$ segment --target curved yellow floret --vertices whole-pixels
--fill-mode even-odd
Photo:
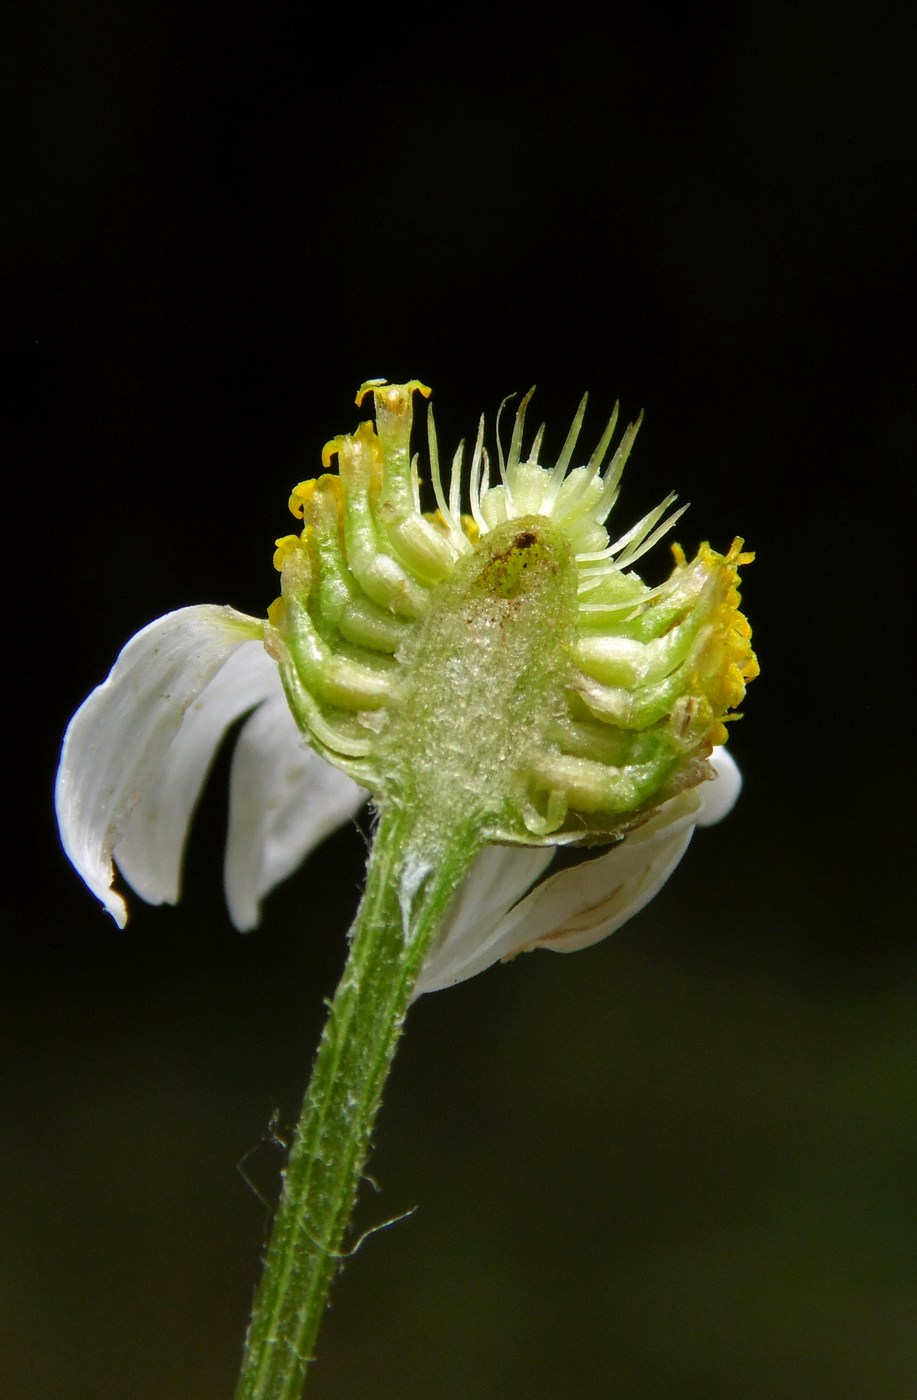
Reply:
[[[740,609],[739,569],[755,560],[755,553],[743,550],[744,540],[736,536],[725,556],[715,552],[706,541],[699,548],[695,563],[707,571],[715,585],[712,605],[707,623],[708,635],[698,655],[689,688],[705,696],[710,712],[709,741],[714,745],[725,744],[727,737],[725,724],[740,717],[735,711],[744,699],[747,684],[759,674],[759,666],[751,644],[751,627]],[[676,546],[674,551],[678,567],[685,567],[684,554]]]
[[[372,392],[378,404],[380,399],[392,410],[402,409],[406,402],[409,404],[412,393],[416,391],[428,400],[433,390],[418,380],[412,380],[402,385],[391,385],[383,378],[375,378],[363,382],[357,392],[355,398],[356,406],[361,407],[366,394]]]
[[[287,535],[275,540],[275,552],[273,558],[273,566],[278,572],[282,572],[285,563],[291,552],[300,548],[302,543],[300,535]]]

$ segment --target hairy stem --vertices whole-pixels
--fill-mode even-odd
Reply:
[[[422,842],[411,813],[393,809],[382,814],[370,857],[364,894],[351,931],[349,958],[325,1026],[284,1177],[284,1185],[248,1332],[236,1400],[297,1400],[301,1396],[369,1146],[374,1122],[417,976],[451,898],[479,843],[469,831],[460,831],[447,841]]]

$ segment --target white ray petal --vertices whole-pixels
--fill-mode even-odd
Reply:
[[[450,912],[445,934],[432,950],[417,985],[415,996],[461,982],[496,963],[539,946],[564,953],[580,950],[607,937],[635,915],[655,896],[682,858],[696,825],[709,825],[726,815],[738,796],[742,779],[731,756],[719,747],[710,761],[718,776],[672,799],[652,818],[604,854],[564,870],[529,888],[546,867],[551,853],[541,849],[487,847],[472,866]],[[525,864],[525,856],[541,856],[541,863]]]
[[[367,796],[350,778],[307,747],[280,686],[245,723],[236,746],[231,770],[229,827],[224,872],[226,896],[233,924],[243,932],[253,928],[259,923],[261,901],[278,884],[295,871],[309,852],[334,830],[354,815]]]
[[[707,827],[723,819],[733,808],[743,785],[741,774],[731,754],[724,747],[716,747],[708,761],[717,774],[714,779],[704,782],[697,790],[702,805],[697,817],[697,826]]]
[[[213,678],[235,652],[260,635],[261,623],[228,607],[206,605],[174,611],[148,625],[123,648],[107,680],[93,691],[70,721],[64,740],[54,796],[63,847],[80,874],[122,928],[127,916],[124,900],[113,889],[113,853],[127,832],[132,813],[157,786],[160,771],[189,711]],[[214,737],[211,756],[220,735]]]
[[[507,959],[537,946],[560,952],[579,951],[609,936],[643,908],[653,898],[680,862],[694,831],[699,803],[694,793],[683,793],[666,804],[651,821],[636,829],[605,854],[552,876],[515,907],[494,933],[494,944],[500,958]]]
[[[660,891],[685,852],[694,831],[694,820],[688,816],[649,837],[642,826],[602,856],[554,876],[536,891],[539,897],[526,909],[519,904],[500,930],[501,958],[511,958],[529,948],[549,948],[558,953],[574,953],[602,941],[633,917]]]
[[[442,933],[428,955],[415,989],[415,997],[462,981],[489,966],[496,958],[480,952],[488,934],[545,870],[554,857],[554,847],[515,847],[491,845],[484,848],[474,860],[451,905]]]
[[[259,639],[243,642],[224,662],[193,703],[186,708],[179,728],[157,765],[127,821],[122,839],[115,844],[114,857],[118,869],[137,894],[151,905],[179,902],[184,854],[192,817],[217,750],[231,724],[272,695],[283,696],[278,669]]]

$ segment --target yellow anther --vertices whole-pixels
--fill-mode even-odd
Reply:
[[[274,541],[276,547],[273,559],[273,565],[278,572],[282,571],[285,562],[296,549],[300,548],[300,537],[295,535],[287,535]]]
[[[356,406],[361,406],[366,393],[383,386],[388,382],[384,377],[370,379],[364,382],[358,390],[355,399]]]
[[[315,489],[315,480],[311,479],[300,483],[294,488],[289,498],[288,506],[292,514],[299,519],[303,519],[306,506],[310,503]]]
[[[323,446],[321,457],[323,467],[327,470],[331,467],[331,460],[333,456],[340,453],[342,443],[347,440],[345,435],[340,435],[331,439]]]
[[[478,525],[473,516],[464,514],[460,518],[460,522],[464,533],[472,544],[476,543],[480,537],[480,530]]]
[[[744,539],[741,537],[735,537],[729,550],[726,556],[727,563],[737,567],[747,565],[755,560],[755,553],[752,551],[743,551]]]

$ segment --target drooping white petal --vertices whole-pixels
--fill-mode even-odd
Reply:
[[[601,856],[555,874],[512,910],[494,935],[502,959],[537,946],[561,952],[578,951],[609,936],[644,907],[668,879],[686,851],[696,824],[699,802],[694,790],[670,799],[650,821],[628,833],[622,841]]]
[[[182,726],[185,715],[232,654],[260,635],[260,623],[228,607],[208,605],[176,610],[146,627],[125,646],[106,681],[93,691],[74,716],[65,735],[55,792],[58,822],[65,851],[91,889],[122,928],[127,919],[124,900],[111,888],[114,876],[112,855],[127,832],[131,815],[149,794],[156,793],[161,768]],[[191,750],[196,753],[208,744],[211,757],[220,738],[205,725],[208,733],[199,735]],[[187,815],[175,822],[182,837],[187,826]]]
[[[718,776],[671,799],[653,817],[605,853],[553,875],[525,893],[547,866],[543,849],[486,847],[470,870],[451,910],[443,938],[434,946],[419,979],[415,995],[444,988],[471,977],[494,963],[538,946],[561,952],[578,951],[608,936],[636,914],[653,898],[679,863],[697,825],[707,826],[727,815],[741,789],[741,776],[729,753],[719,747],[710,761]],[[525,854],[542,857],[541,865],[526,866]]]
[[[418,985],[419,990],[432,991],[467,979],[495,963],[537,946],[573,952],[607,936],[643,907],[663,884],[685,851],[693,831],[700,800],[690,794],[681,794],[670,802],[650,821],[627,836],[608,852],[550,876],[505,912],[463,924],[454,931],[451,963],[434,982],[426,966]]]
[[[123,837],[115,844],[114,859],[121,873],[136,892],[149,904],[176,903],[180,896],[184,852],[191,820],[217,749],[230,726],[247,711],[262,704],[269,695],[284,699],[278,669],[260,640],[243,640],[185,710],[179,727],[162,756],[126,822]]]
[[[609,936],[649,903],[674,871],[687,848],[695,827],[713,825],[732,809],[741,788],[741,775],[732,757],[720,747],[710,761],[717,775],[666,803],[650,821],[628,834],[624,840],[600,858],[554,876],[512,911],[500,935],[508,942],[513,938],[513,925],[525,934],[525,941],[503,957],[536,945],[560,952],[578,951]],[[584,877],[578,888],[574,877],[580,872]]]
[[[236,746],[231,770],[229,827],[224,874],[227,901],[233,924],[245,932],[259,923],[261,899],[301,864],[309,852],[337,827],[354,815],[367,795],[353,780],[308,748],[294,720],[280,685],[245,723]]]
[[[489,956],[484,945],[488,931],[493,929],[549,865],[555,854],[553,847],[498,846],[490,845],[483,848],[470,867],[451,905],[442,931],[428,956],[415,988],[415,997],[462,981],[489,966],[499,955]]]
[[[716,747],[709,761],[716,773],[716,777],[701,784],[697,790],[701,801],[701,809],[697,817],[697,826],[707,827],[723,819],[733,808],[743,785],[741,774],[731,754],[724,747]]]

